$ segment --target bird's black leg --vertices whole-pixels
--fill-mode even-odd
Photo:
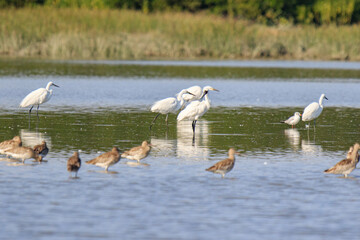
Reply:
[[[31,113],[33,106],[32,106],[29,111],[29,130],[30,128],[31,114]]]
[[[192,122],[193,134],[193,144],[195,141],[195,128],[197,120],[195,120]]]
[[[158,113],[153,120],[150,126],[150,131],[152,127],[152,125],[153,125],[160,114],[161,113]]]

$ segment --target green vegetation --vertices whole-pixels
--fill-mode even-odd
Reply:
[[[278,24],[283,22],[298,23],[306,23],[327,24],[332,23],[341,24],[358,23],[360,20],[360,0],[265,0],[170,0],[0,0],[0,7],[13,7],[36,6],[51,6],[61,8],[68,8],[111,9],[126,9],[139,10],[146,14],[150,12],[166,12],[170,11],[201,12],[211,13],[232,18],[246,19],[269,24]]]
[[[340,26],[332,25],[321,26],[281,24],[277,26],[271,26],[239,20],[234,20],[213,15],[169,12],[146,14],[138,11],[128,10],[97,9],[79,8],[27,7],[29,8],[16,8],[0,9],[0,57],[31,57],[51,59],[260,59],[349,60],[355,61],[360,59],[360,30],[359,25]]]

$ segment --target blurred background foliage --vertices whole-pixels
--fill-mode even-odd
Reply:
[[[144,13],[152,13],[168,11],[199,13],[210,13],[236,19],[243,19],[265,24],[269,25],[288,24],[313,24],[320,25],[333,24],[342,25],[360,23],[360,0],[0,0],[0,8],[15,8],[45,6],[52,6],[58,8],[79,8],[102,9],[128,9],[140,11]]]

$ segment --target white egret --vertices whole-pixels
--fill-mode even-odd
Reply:
[[[302,116],[302,121],[305,121],[303,122],[314,120],[314,127],[316,122],[315,121],[320,115],[322,113],[323,107],[322,103],[324,98],[327,100],[328,100],[324,93],[320,96],[319,103],[315,102],[312,103],[307,106],[304,110]]]
[[[29,122],[32,108],[36,105],[37,105],[37,116],[39,119],[38,114],[38,110],[40,105],[50,100],[50,99],[52,95],[52,90],[50,90],[51,85],[52,86],[59,87],[59,86],[50,81],[47,85],[46,88],[40,88],[29,93],[21,102],[19,106],[23,108],[26,107],[31,106],[30,110],[29,111]]]
[[[183,99],[187,102],[189,102],[200,99],[203,93],[203,91],[201,87],[199,86],[193,86],[186,89],[186,90],[192,94],[185,93],[183,96]]]
[[[286,120],[285,121],[281,121],[281,123],[285,123],[292,126],[292,129],[298,122],[299,124],[301,114],[299,112],[295,112],[293,116],[292,116]]]
[[[193,93],[186,91],[188,90],[184,89],[177,94],[177,98],[171,97],[163,99],[158,101],[153,104],[150,110],[154,112],[158,113],[153,120],[150,126],[150,131],[153,125],[160,114],[166,114],[166,118],[165,121],[167,125],[168,123],[168,117],[169,113],[176,113],[184,103],[183,95],[187,92],[190,96]]]
[[[210,101],[207,94],[210,90],[213,91],[220,91],[210,86],[206,86],[203,90],[203,94],[200,100],[192,101],[185,109],[181,111],[177,117],[177,121],[188,120],[192,120],[193,135],[193,139],[194,141],[195,133],[195,128],[197,120],[203,115],[210,109]]]

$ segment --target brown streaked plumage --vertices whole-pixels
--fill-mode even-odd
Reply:
[[[42,157],[35,153],[32,148],[26,147],[22,147],[22,146],[20,147],[16,147],[5,151],[5,154],[12,156],[14,158],[22,159],[22,163],[24,163],[26,159],[34,158],[36,160],[40,162],[42,161]]]
[[[354,147],[352,145],[349,149],[348,153],[347,154],[346,159],[350,159],[351,157],[351,155],[353,151]],[[359,155],[357,152],[356,156],[356,160],[355,158],[356,162],[356,166],[359,161],[360,159],[359,156]]]
[[[112,151],[104,153],[97,157],[93,159],[86,162],[88,164],[90,164],[105,168],[106,172],[107,171],[110,166],[115,164],[120,161],[121,156],[120,155],[119,149],[117,147],[113,147],[112,150]]]
[[[232,148],[230,148],[228,154],[228,158],[224,160],[218,162],[214,165],[207,169],[205,170],[211,172],[221,174],[222,176],[222,178],[224,178],[226,173],[227,173],[233,169],[235,162],[235,154],[240,154],[237,152]]]
[[[349,158],[342,160],[335,165],[331,168],[324,171],[326,173],[339,174],[343,174],[345,178],[346,177],[354,170],[358,161],[358,156],[359,144],[357,143],[355,143],[353,147],[352,151]],[[349,152],[351,150],[350,148]]]
[[[0,143],[0,154],[5,154],[5,151],[9,150],[15,147],[19,147],[22,146],[22,142],[20,136],[16,136],[12,138],[14,139],[4,141]]]
[[[34,146],[33,150],[43,158],[48,154],[49,150],[47,146],[45,141],[42,141],[42,143],[38,145]]]
[[[140,162],[140,160],[148,156],[150,152],[151,148],[152,145],[147,142],[148,141],[143,141],[141,146],[134,147],[129,150],[124,152],[121,156],[121,157],[126,158],[131,160],[135,160],[139,162]]]
[[[70,173],[71,175],[71,172],[75,172],[75,177],[77,177],[77,173],[81,166],[81,158],[80,160],[78,151],[75,151],[72,156],[68,159],[67,164],[67,169]]]

